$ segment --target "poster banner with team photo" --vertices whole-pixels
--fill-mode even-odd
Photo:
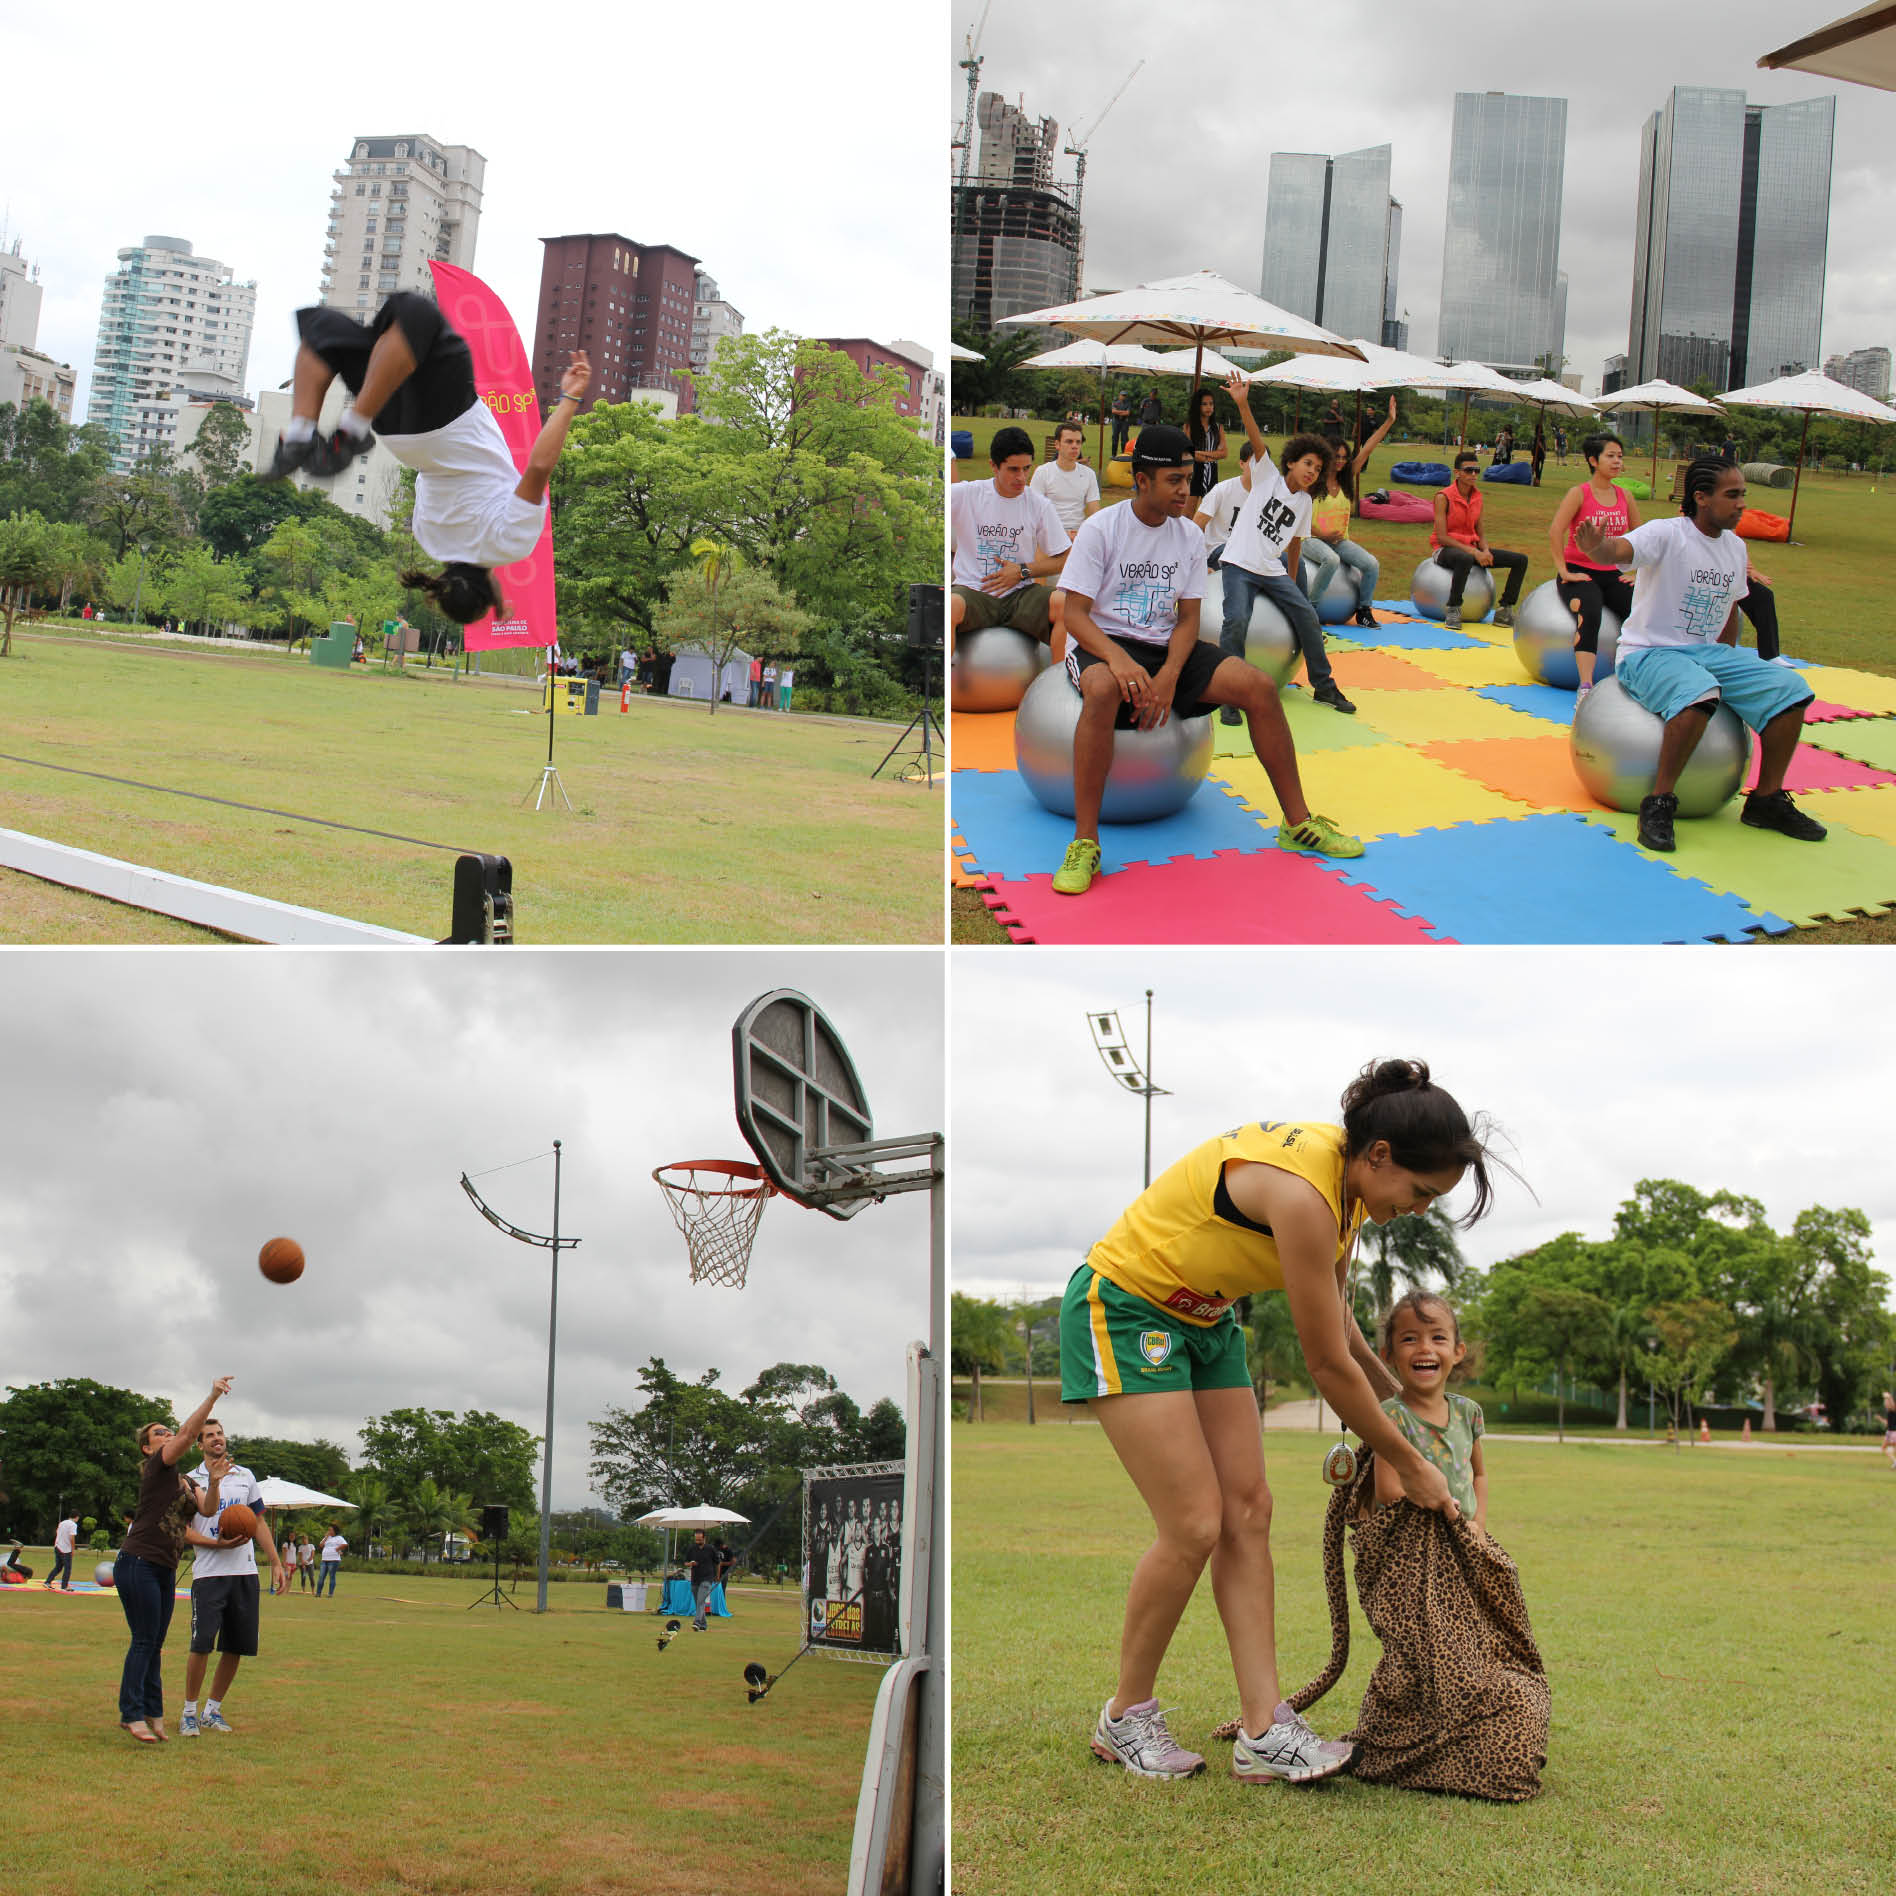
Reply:
[[[890,1659],[900,1657],[898,1617],[902,1569],[904,1466],[900,1461],[818,1469],[805,1471],[803,1593],[808,1645],[814,1649],[839,1656]]]

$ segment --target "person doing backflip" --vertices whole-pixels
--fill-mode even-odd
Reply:
[[[543,530],[547,484],[591,379],[587,354],[575,351],[561,382],[561,399],[543,425],[523,471],[516,468],[505,437],[476,387],[471,350],[430,298],[411,291],[392,294],[367,328],[343,312],[318,306],[297,311],[299,343],[292,387],[292,416],[265,479],[283,479],[300,470],[320,480],[336,476],[379,438],[397,460],[417,474],[411,531],[421,548],[442,570],[404,572],[401,581],[424,592],[445,616],[462,625],[508,610],[493,569],[529,558]],[[325,395],[339,377],[353,398],[332,435],[322,436],[317,427]]]

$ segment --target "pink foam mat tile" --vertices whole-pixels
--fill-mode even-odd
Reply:
[[[1832,789],[1853,789],[1896,783],[1896,773],[1881,770],[1813,744],[1799,743],[1787,770],[1784,788],[1793,794]],[[1758,781],[1760,762],[1759,748],[1754,743],[1745,780],[1746,789],[1754,788]]]

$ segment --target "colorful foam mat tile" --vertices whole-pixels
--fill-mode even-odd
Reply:
[[[1391,744],[1377,749],[1311,753],[1299,758],[1299,774],[1307,805],[1358,838],[1395,835],[1460,823],[1480,824],[1519,816],[1520,803],[1406,746]],[[1280,810],[1262,766],[1254,760],[1220,761],[1216,777],[1274,829]]]

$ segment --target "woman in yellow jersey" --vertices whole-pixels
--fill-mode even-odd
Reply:
[[[1157,1670],[1206,1562],[1240,1690],[1242,1728],[1234,1744],[1233,1773],[1243,1782],[1316,1780],[1343,1768],[1351,1747],[1319,1739],[1280,1695],[1274,1632],[1274,1580],[1268,1540],[1272,1506],[1243,1332],[1231,1308],[1243,1296],[1282,1288],[1317,1392],[1397,1476],[1409,1501],[1455,1516],[1447,1483],[1379,1406],[1398,1387],[1347,1309],[1347,1264],[1360,1225],[1423,1212],[1473,1172],[1477,1195],[1464,1224],[1485,1215],[1492,1200],[1484,1138],[1420,1061],[1391,1060],[1368,1065],[1342,1095],[1342,1124],[1261,1122],[1209,1139],[1161,1174],[1094,1246],[1067,1289],[1061,1316],[1062,1400],[1087,1402],[1153,1515],[1157,1536],[1135,1568],[1125,1615],[1116,1691],[1103,1708],[1092,1741],[1095,1754],[1143,1776],[1184,1777],[1203,1769],[1204,1760],[1172,1740],[1156,1698]]]

